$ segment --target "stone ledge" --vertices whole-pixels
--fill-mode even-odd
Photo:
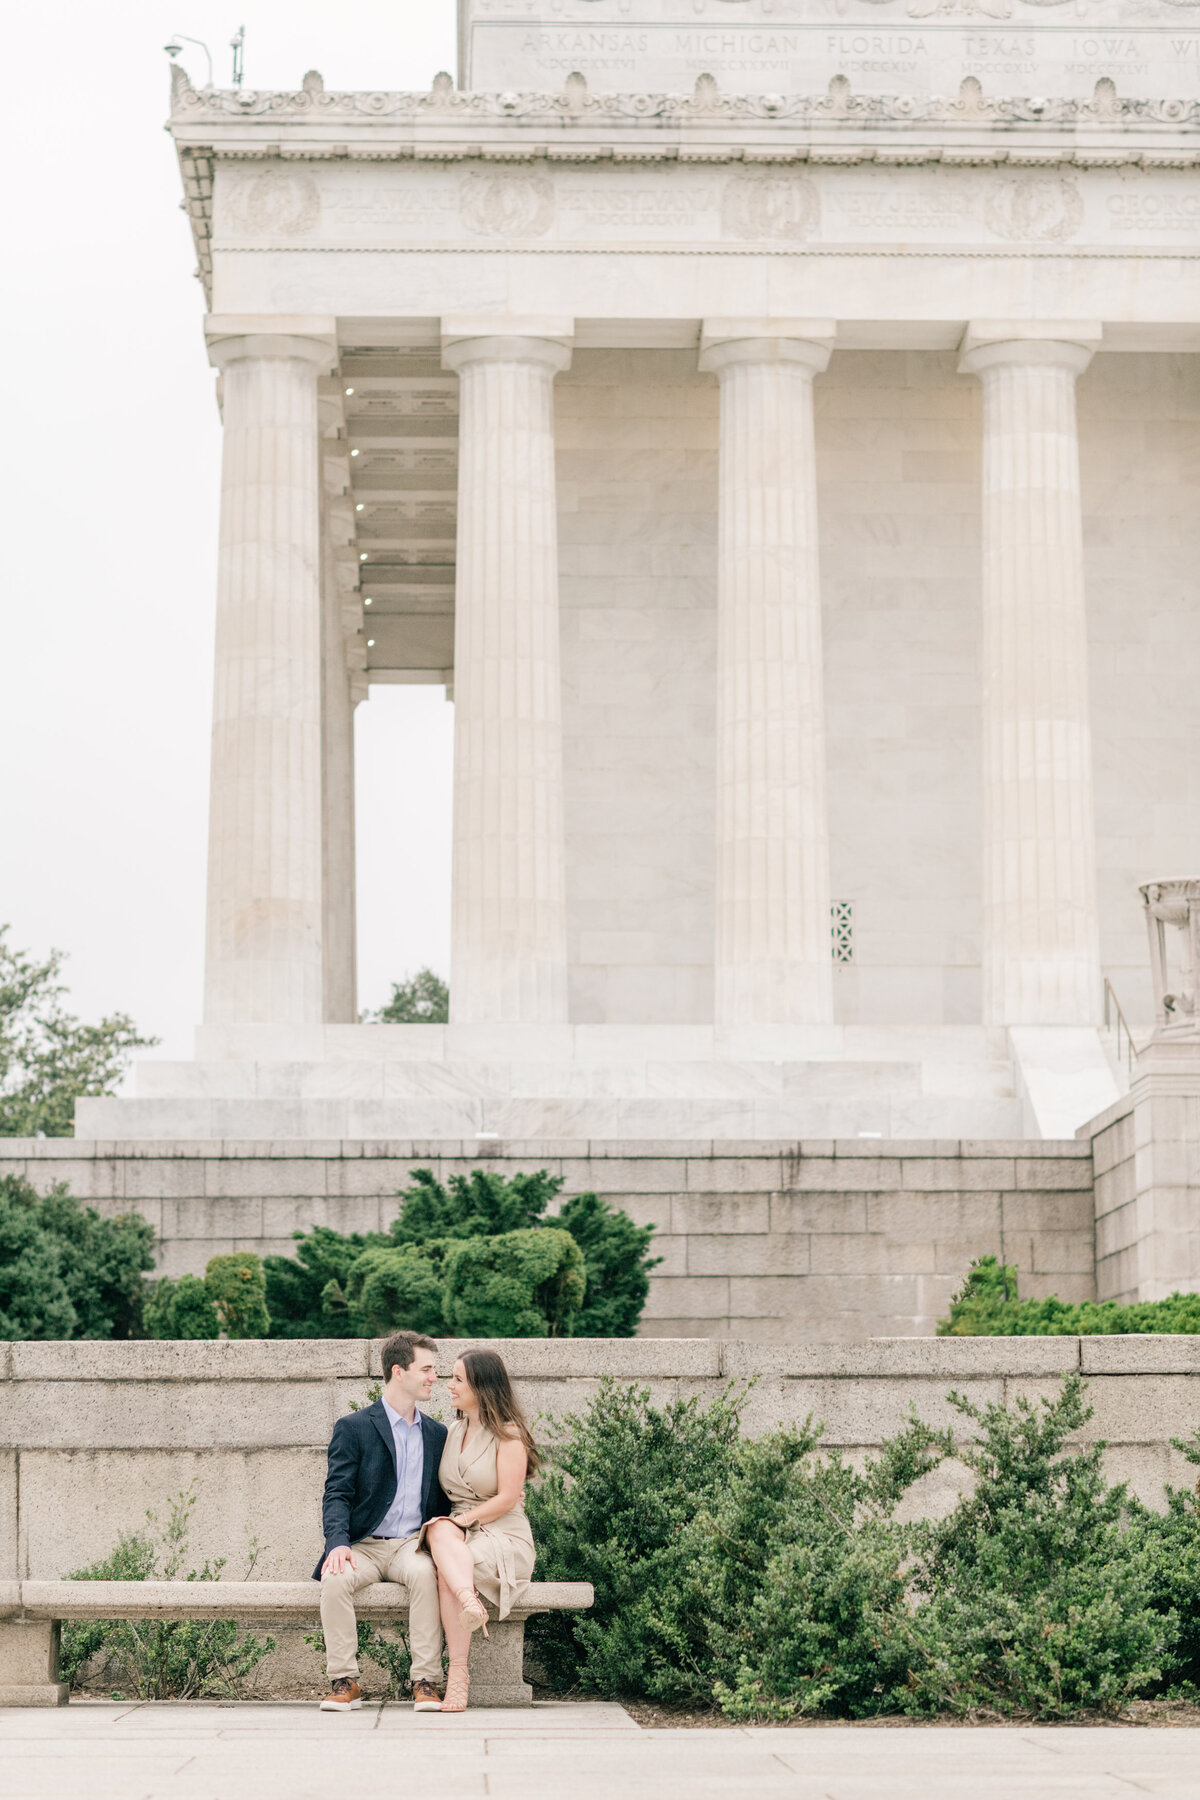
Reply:
[[[0,1585],[0,1598],[17,1588],[20,1615],[33,1619],[165,1618],[170,1619],[246,1617],[264,1619],[319,1616],[320,1586],[319,1582],[55,1581],[27,1580]],[[540,1612],[588,1609],[594,1602],[594,1590],[588,1582],[532,1582],[527,1590],[526,1603],[508,1616],[518,1623]],[[356,1612],[387,1617],[408,1614],[408,1598],[396,1584],[380,1582],[355,1595]]]

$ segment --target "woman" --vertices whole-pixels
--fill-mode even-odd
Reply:
[[[501,1620],[519,1603],[533,1572],[535,1550],[524,1508],[524,1485],[539,1465],[536,1449],[501,1356],[488,1349],[471,1349],[455,1362],[449,1390],[456,1415],[442,1454],[438,1478],[451,1503],[451,1517],[433,1520],[424,1528],[438,1575],[440,1608],[449,1661],[449,1672],[442,1712],[465,1711],[469,1687],[468,1660],[471,1632],[481,1628],[487,1637],[486,1599],[496,1606]]]

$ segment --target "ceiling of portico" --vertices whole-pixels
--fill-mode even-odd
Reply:
[[[437,350],[362,345],[343,350],[340,366],[368,680],[448,682],[453,661],[453,629],[458,413],[458,377],[443,372]]]

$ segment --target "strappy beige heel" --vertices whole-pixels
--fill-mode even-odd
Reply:
[[[455,1597],[459,1604],[458,1624],[469,1633],[481,1628],[484,1639],[488,1638],[487,1611],[478,1593],[473,1588],[456,1591]]]
[[[469,1691],[469,1672],[467,1662],[450,1660],[445,1693],[441,1708],[442,1713],[457,1713],[467,1710]]]

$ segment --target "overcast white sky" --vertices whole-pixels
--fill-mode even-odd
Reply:
[[[245,23],[245,86],[290,89],[313,67],[335,88],[420,88],[455,60],[454,0],[168,0],[40,0],[7,12],[4,45],[9,77],[3,114],[7,267],[0,291],[8,398],[3,436],[4,588],[0,611],[3,700],[0,717],[0,915],[20,948],[65,950],[72,1006],[86,1018],[121,1009],[165,1042],[158,1054],[187,1057],[200,1011],[212,641],[220,431],[201,330],[203,308],[172,143],[164,133],[169,81],[164,45],[175,31],[208,42],[218,85],[229,85],[229,38]],[[358,710],[360,1005],[379,1004],[391,979],[426,963],[447,971],[451,711],[440,688],[377,688]],[[203,52],[188,44],[181,60],[198,86],[207,75]]]

